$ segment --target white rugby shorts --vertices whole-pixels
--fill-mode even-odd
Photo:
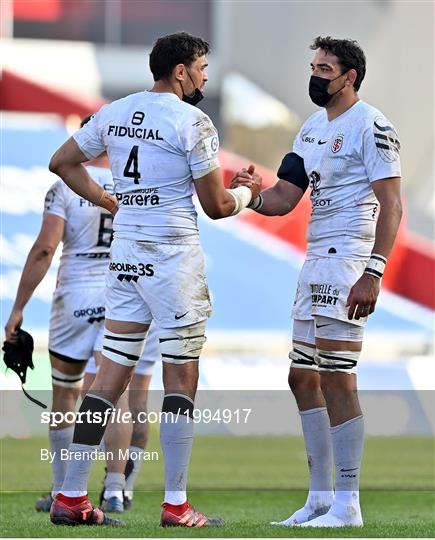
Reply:
[[[102,341],[104,328],[105,308],[105,287],[83,287],[77,288],[61,286],[56,289],[53,295],[49,329],[49,351],[55,356],[66,361],[87,360],[92,356],[94,350],[102,350]]]
[[[151,375],[156,361],[161,361],[160,345],[159,340],[159,333],[153,321],[148,331],[143,352],[136,365],[135,370],[135,374],[142,375]],[[88,362],[86,369],[86,373],[93,374],[97,374],[97,364],[93,355]],[[95,349],[100,351],[101,349]]]
[[[115,238],[111,246],[111,257],[106,278],[106,318],[121,321],[128,321],[149,324],[153,319],[159,328],[168,329],[191,325],[206,320],[211,314],[210,298],[204,270],[204,259],[201,246],[188,244],[163,244],[147,242],[140,242]]]
[[[351,288],[362,275],[367,264],[367,260],[355,260],[323,257],[312,259],[306,259],[300,273],[297,288],[292,314],[292,318],[300,320],[312,320],[314,315],[318,315],[335,319],[359,326],[364,326],[367,321],[367,317],[349,320],[348,315],[347,299]]]

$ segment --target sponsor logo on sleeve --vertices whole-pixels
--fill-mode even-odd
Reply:
[[[45,209],[46,210],[50,210],[51,206],[53,203],[55,199],[56,193],[55,189],[52,188],[47,192],[44,203]]]
[[[210,159],[216,156],[217,153],[219,148],[219,141],[217,135],[206,137],[203,141],[207,157]]]
[[[390,163],[394,162],[399,158],[400,144],[397,133],[392,125],[382,116],[379,116],[375,118],[373,126],[374,141],[379,155],[383,161]]]

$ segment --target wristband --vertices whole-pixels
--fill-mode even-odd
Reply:
[[[248,208],[255,211],[259,210],[263,205],[264,200],[261,194],[260,194],[246,206]]]
[[[374,276],[380,279],[383,275],[385,270],[387,259],[381,255],[377,254],[372,254],[365,268],[364,272]]]
[[[103,190],[100,197],[99,201],[95,204],[98,206],[102,207],[110,212],[111,212],[117,207],[117,203],[116,199],[114,200],[113,196],[108,193],[107,191]],[[110,202],[110,204],[106,203]]]
[[[230,215],[233,216],[241,212],[245,208],[247,207],[251,200],[252,196],[252,192],[248,187],[244,186],[240,186],[233,189],[229,189],[225,190],[234,198],[235,203],[235,207]]]

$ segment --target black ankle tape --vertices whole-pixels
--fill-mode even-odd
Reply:
[[[113,411],[114,407],[104,400],[97,397],[86,395],[80,407],[75,426],[73,439],[73,443],[89,445],[99,445],[103,437],[106,428],[110,420],[111,416],[107,411]]]
[[[177,415],[183,414],[193,419],[193,413],[194,405],[191,400],[181,395],[168,395],[164,397],[162,408],[162,412],[169,412]]]

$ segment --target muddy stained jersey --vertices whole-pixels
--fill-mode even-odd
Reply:
[[[73,137],[86,157],[93,158],[107,150],[115,185],[115,193],[120,207],[114,219],[115,237],[138,241],[142,240],[163,243],[182,243],[195,244],[199,243],[196,212],[192,201],[193,187],[192,179],[200,178],[220,165],[217,158],[219,144],[217,132],[208,116],[199,109],[183,102],[174,93],[140,92],[106,105],[81,129]]]
[[[62,252],[57,279],[57,288],[64,285],[69,286],[84,284],[88,287],[93,286],[105,287],[105,274],[108,266],[110,247],[113,234],[113,216],[105,210],[80,197],[63,182],[58,179],[47,193],[45,200],[45,207],[44,214],[53,214],[65,219],[65,226]],[[107,191],[113,193],[113,182],[110,170],[104,168],[88,166],[87,170],[94,181],[101,185]]]
[[[295,140],[293,148],[293,152],[302,158],[311,191],[312,212],[307,233],[307,258],[321,256],[360,259],[369,258],[374,242],[378,203],[370,183],[381,179],[401,176],[399,153],[400,145],[397,133],[393,126],[380,111],[362,101],[358,101],[355,105],[332,121],[328,121],[325,108],[314,114],[305,122]],[[278,173],[279,178],[291,181],[291,171],[286,169],[286,155]]]

